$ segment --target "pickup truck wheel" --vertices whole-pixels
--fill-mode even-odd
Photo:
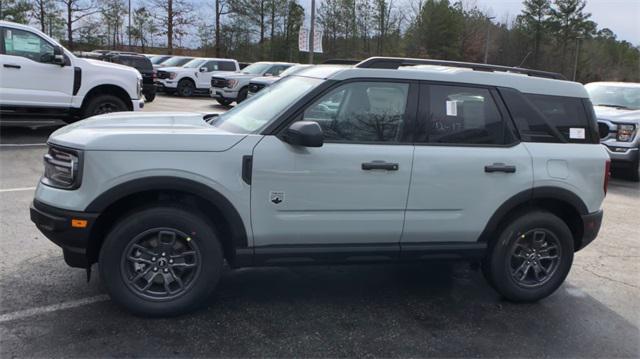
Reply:
[[[231,100],[221,99],[216,99],[216,100],[219,104],[223,106],[228,107],[232,102]]]
[[[144,94],[145,102],[149,102],[147,103],[153,102],[156,96],[155,92],[153,93]]]
[[[236,101],[238,104],[242,102],[247,99],[248,93],[248,87],[243,87],[239,92]]]
[[[223,260],[222,249],[215,232],[205,219],[186,208],[167,206],[159,206],[137,211],[128,215],[113,228],[106,238],[99,256],[99,264],[100,274],[112,299],[118,304],[136,314],[146,316],[169,316],[182,314],[197,308],[208,298],[215,287],[221,275]]]
[[[508,300],[523,302],[537,301],[553,293],[563,282],[568,274],[572,264],[574,252],[572,234],[566,224],[558,217],[548,212],[537,210],[524,213],[506,226],[497,240],[490,248],[485,271],[491,285]]]
[[[91,98],[85,106],[82,113],[83,118],[114,112],[127,111],[128,109],[126,105],[123,100],[116,96],[113,95],[103,94]]]
[[[181,97],[188,97],[193,96],[193,95],[195,91],[195,86],[193,82],[189,80],[185,79],[183,79],[178,83],[177,92]]]

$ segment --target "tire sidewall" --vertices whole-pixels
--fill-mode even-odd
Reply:
[[[182,97],[188,97],[193,96],[195,88],[194,84],[189,80],[181,80],[178,85],[178,88],[177,93]],[[186,89],[190,89],[188,94],[183,93]]]
[[[137,315],[150,316],[169,316],[183,314],[196,308],[207,299],[215,287],[221,274],[223,260],[221,247],[217,236],[206,220],[185,209],[167,206],[146,209],[133,212],[120,221],[107,236],[100,252],[99,261],[99,268],[101,277],[112,299],[117,303]],[[201,258],[199,274],[187,291],[179,297],[169,300],[150,300],[142,298],[133,292],[124,281],[122,274],[121,257],[126,247],[136,235],[149,229],[158,227],[173,228],[189,234],[193,240],[197,243]]]
[[[127,111],[128,109],[125,103],[119,97],[112,95],[105,94],[103,95],[99,95],[91,99],[90,100],[85,109],[83,118],[94,116],[101,114],[95,114],[96,109],[102,104],[106,102],[110,102],[114,103],[118,107],[118,111],[111,111],[116,112]]]
[[[570,270],[573,261],[574,249],[572,233],[564,222],[556,216],[548,212],[540,211],[534,211],[523,214],[506,226],[491,250],[489,265],[492,283],[499,292],[509,300],[526,302],[539,300],[553,293],[564,281]],[[510,273],[510,250],[520,233],[524,233],[535,228],[542,228],[551,232],[557,237],[561,247],[561,253],[560,262],[557,269],[549,280],[540,287],[530,288],[519,285],[512,277]]]

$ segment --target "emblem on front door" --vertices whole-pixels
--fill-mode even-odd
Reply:
[[[284,192],[271,191],[270,194],[270,200],[272,203],[277,205],[283,202],[284,200]]]

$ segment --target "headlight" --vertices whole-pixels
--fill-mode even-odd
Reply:
[[[139,100],[142,96],[143,79],[142,81],[142,79],[138,79],[137,88],[137,92],[138,98]]]
[[[232,88],[235,87],[235,86],[238,82],[238,80],[227,80],[227,86],[228,88]]]
[[[168,73],[169,79],[173,79],[172,80],[176,78],[177,74],[172,72],[170,72]]]
[[[629,142],[633,139],[635,130],[635,125],[631,124],[618,124],[617,127],[617,140],[623,142]]]
[[[75,189],[80,186],[81,164],[81,152],[76,150],[64,149],[56,147],[50,147],[48,152],[44,157],[44,168],[45,166],[44,176],[42,179],[43,184],[53,187],[65,189]]]

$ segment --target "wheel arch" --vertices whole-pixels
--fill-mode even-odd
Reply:
[[[110,228],[125,214],[135,208],[147,206],[155,202],[178,203],[186,205],[199,211],[205,215],[205,219],[210,222],[219,233],[224,252],[225,258],[232,265],[245,258],[239,255],[247,253],[248,243],[247,233],[241,217],[236,209],[228,199],[217,191],[204,184],[192,180],[175,177],[147,177],[133,180],[120,184],[106,191],[88,205],[84,212],[99,213],[91,233],[87,251],[88,263],[94,263],[97,259],[104,239]]]
[[[588,214],[588,208],[582,199],[569,190],[557,187],[543,186],[545,187],[538,187],[523,191],[513,196],[503,203],[494,213],[489,220],[478,240],[480,242],[488,242],[497,237],[502,227],[511,219],[515,216],[519,215],[526,211],[534,209],[541,209],[549,211],[563,220],[569,228],[573,236],[574,244],[574,248],[577,250],[583,246],[581,244],[584,233],[584,228],[582,216]]]
[[[95,97],[104,94],[113,95],[117,97],[123,101],[127,107],[129,111],[133,111],[133,105],[130,97],[126,90],[121,87],[117,85],[109,84],[103,84],[94,87],[86,93],[82,102],[81,108],[84,110],[90,100]]]

